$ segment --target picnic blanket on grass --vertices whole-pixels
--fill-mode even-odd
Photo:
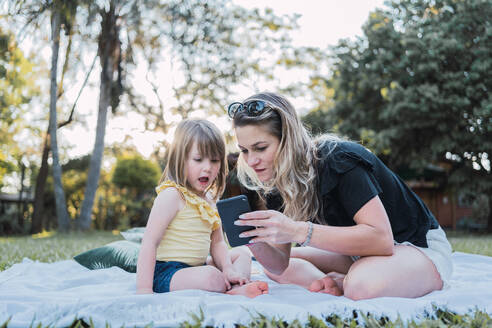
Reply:
[[[268,279],[257,262],[253,262],[253,272],[252,279],[268,281],[271,293],[252,299],[242,296],[230,295],[194,290],[186,290],[162,294],[144,295],[135,295],[136,275],[116,267],[91,271],[72,260],[49,263],[40,263],[25,259],[0,273],[0,325],[10,318],[9,327],[26,327],[40,323],[56,327],[69,326],[76,317],[87,322],[92,321],[96,327],[105,326],[108,322],[112,327],[129,326],[141,327],[151,323],[156,327],[177,326],[185,321],[193,322],[192,314],[200,315],[201,310],[204,316],[203,325],[233,327],[235,323],[248,324],[255,315],[262,314],[270,318],[282,319],[289,322],[297,319],[304,323],[310,314],[321,318],[335,314],[341,317],[352,317],[353,311],[369,312],[376,316],[386,316],[393,321],[399,316],[404,320],[425,318],[425,313],[433,313],[434,306],[463,314],[479,309],[492,314],[492,257],[455,252],[453,256],[454,270],[449,289],[433,292],[417,299],[395,298],[390,297],[359,301],[318,293],[312,293],[298,286],[278,284]]]

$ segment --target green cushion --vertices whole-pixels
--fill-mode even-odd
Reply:
[[[125,231],[121,231],[120,233],[123,237],[126,240],[134,242],[140,243],[143,237],[144,231],[145,231],[145,227],[134,227],[136,228],[132,228]]]
[[[74,260],[80,264],[92,270],[97,269],[110,268],[108,267],[117,266],[129,272],[136,272],[136,267],[140,245],[141,244],[125,240],[120,240],[108,244],[104,246],[87,251],[75,256]]]

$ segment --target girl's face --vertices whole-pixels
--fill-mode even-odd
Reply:
[[[212,185],[218,175],[220,168],[220,158],[210,158],[202,156],[198,150],[196,143],[194,143],[189,154],[188,155],[185,166],[185,174],[187,178],[187,181],[194,191],[200,196],[204,196],[206,189]]]
[[[241,127],[235,127],[236,138],[243,157],[246,162],[256,173],[261,182],[265,182],[273,178],[274,161],[280,141],[278,137],[271,134],[265,126],[246,125]]]

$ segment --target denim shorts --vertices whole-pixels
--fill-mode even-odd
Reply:
[[[172,278],[177,271],[191,266],[183,262],[173,261],[156,261],[154,272],[153,285],[153,291],[156,293],[165,293],[170,291],[170,283]]]

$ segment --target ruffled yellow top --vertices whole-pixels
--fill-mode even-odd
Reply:
[[[156,259],[160,261],[177,261],[187,263],[188,265],[195,266],[204,264],[209,253],[212,232],[220,227],[220,218],[217,210],[210,205],[207,201],[190,191],[186,188],[170,180],[166,180],[156,188],[156,192],[159,193],[167,188],[172,187],[176,188],[181,194],[186,203],[169,224],[157,249]]]

